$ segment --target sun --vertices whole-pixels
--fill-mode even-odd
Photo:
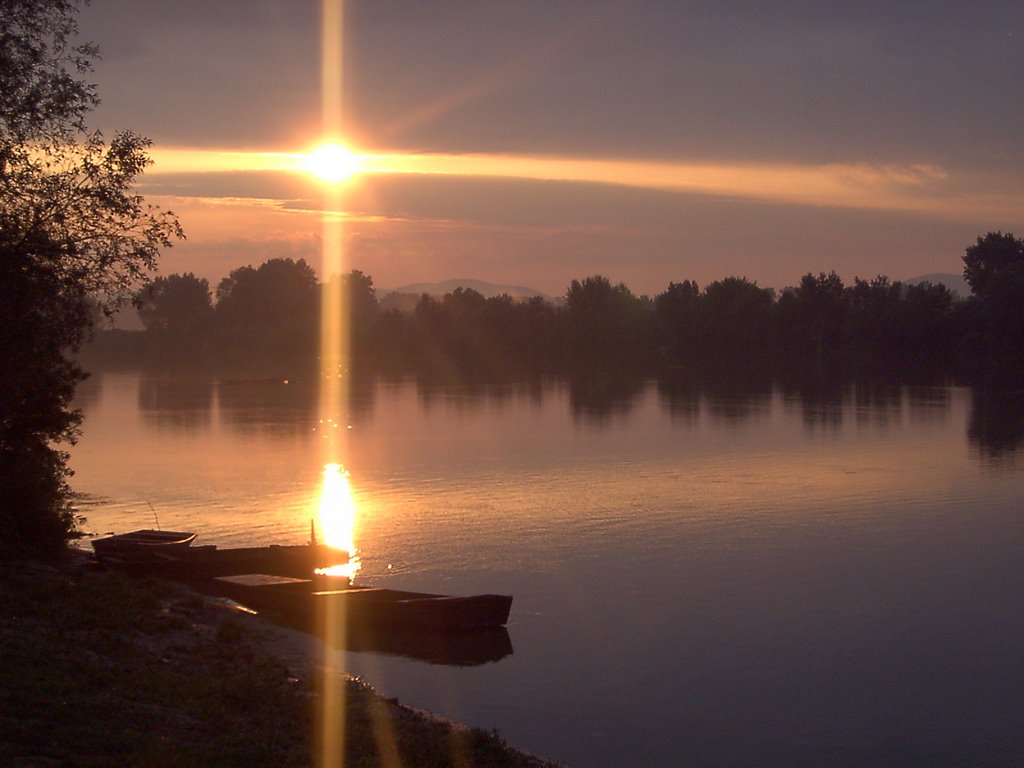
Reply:
[[[338,183],[346,181],[359,172],[361,167],[360,156],[355,153],[340,143],[329,142],[321,144],[306,154],[303,161],[303,166],[305,170],[327,183]]]

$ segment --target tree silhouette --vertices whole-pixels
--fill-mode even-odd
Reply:
[[[78,4],[75,0],[5,0],[0,6],[0,484],[0,523],[5,533],[3,545],[52,551],[60,548],[73,531],[75,520],[71,505],[66,454],[57,446],[74,442],[81,416],[69,407],[76,385],[85,375],[71,357],[91,331],[92,305],[109,314],[128,298],[154,265],[160,250],[182,233],[174,214],[157,212],[132,190],[137,178],[148,164],[148,140],[130,132],[116,133],[108,144],[99,132],[87,132],[85,118],[97,101],[95,87],[83,80],[97,51],[93,44],[73,45]]]
[[[843,348],[844,336],[845,311],[844,300],[844,284],[834,271],[829,273],[805,274],[798,287],[785,289],[778,301],[779,335],[789,351],[812,354],[817,362],[824,362],[827,356],[832,356]]]
[[[678,363],[693,359],[698,353],[697,347],[698,343],[697,333],[700,320],[701,300],[700,290],[696,282],[686,280],[681,283],[670,282],[665,292],[656,297],[654,303],[654,326],[658,348],[674,362]]]
[[[699,347],[707,360],[728,366],[740,364],[747,366],[762,365],[769,354],[772,332],[773,293],[770,289],[757,287],[756,283],[740,277],[729,277],[713,282],[706,287],[701,298],[697,336]]]
[[[1024,242],[1009,233],[990,232],[966,249],[964,256],[964,275],[974,293],[973,306],[963,314],[967,321],[974,342],[971,356],[975,363],[975,370],[987,379],[1019,385],[1024,376]]]
[[[376,356],[380,340],[378,333],[379,327],[380,313],[372,278],[359,270],[352,270],[341,277],[331,279],[340,279],[343,303],[348,315],[341,321],[347,323],[351,345],[350,349],[352,360],[355,365],[361,365]]]
[[[870,281],[855,276],[853,285],[845,288],[844,295],[846,316],[845,323],[847,341],[846,354],[855,366],[877,369],[894,364],[900,360],[899,325],[903,300],[903,285],[898,282],[892,282],[885,276],[881,275]]]
[[[666,363],[693,381],[715,379],[723,369],[734,382],[743,370],[761,387],[766,374],[834,379],[852,375],[912,377],[916,382],[951,375],[1009,381],[1024,376],[1024,272],[1017,254],[1021,244],[1014,236],[991,233],[966,250],[965,265],[979,293],[962,302],[940,284],[905,285],[881,275],[869,280],[856,277],[848,287],[835,272],[804,275],[797,286],[785,288],[776,302],[775,293],[744,278],[730,277],[709,284],[703,291],[693,281],[672,282],[653,302],[598,274],[572,281],[561,304],[536,297],[524,302],[505,295],[490,298],[461,287],[441,297],[422,295],[411,310],[380,308],[371,277],[356,269],[338,278],[350,313],[352,363],[360,372],[426,372],[444,381],[620,369],[650,373]],[[319,287],[312,269],[302,260],[273,259],[258,267],[235,268],[218,286],[209,346],[211,363],[220,368],[244,362],[267,373],[283,372],[316,359]],[[197,314],[209,313],[205,285],[192,275],[158,279],[141,297],[143,317],[151,330],[171,327],[171,316],[183,317],[191,312],[170,300],[187,285]],[[198,351],[202,343],[180,346]]]
[[[891,358],[893,368],[903,373],[938,373],[949,370],[957,342],[954,320],[955,299],[952,293],[946,286],[928,283],[907,285],[894,322],[895,327]]]
[[[974,295],[984,298],[989,292],[991,286],[1005,280],[1019,281],[1024,268],[1024,241],[1015,237],[1010,233],[997,232],[988,232],[984,237],[978,237],[976,244],[967,247],[963,258],[964,264],[964,277],[971,288]]]
[[[651,313],[623,282],[613,286],[607,278],[596,274],[581,281],[573,280],[566,294],[565,307],[568,333],[569,351],[580,363],[601,364],[639,356],[647,351],[649,337],[648,329]]]
[[[234,270],[218,284],[215,312],[218,345],[228,362],[244,368],[272,368],[274,373],[293,377],[297,368],[308,369],[315,359],[318,348],[319,326],[320,289],[314,270],[303,260],[277,258],[269,260],[258,267],[246,266]]]
[[[139,316],[145,328],[150,331],[191,334],[194,330],[207,324],[213,312],[210,287],[206,279],[197,277],[192,273],[158,277],[136,294],[135,301]]]

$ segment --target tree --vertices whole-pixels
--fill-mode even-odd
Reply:
[[[676,363],[691,360],[696,352],[697,341],[695,336],[701,299],[700,289],[695,281],[686,280],[681,283],[670,282],[665,292],[656,296],[654,304],[654,322],[659,348]]]
[[[217,290],[217,312],[247,325],[258,327],[285,321],[297,314],[308,314],[315,317],[318,298],[318,282],[315,272],[304,259],[273,258],[255,268],[248,266],[235,269],[219,283]]]
[[[60,549],[74,531],[76,520],[71,501],[67,455],[59,446],[75,442],[81,415],[70,407],[76,384],[85,376],[72,357],[92,329],[91,301],[108,315],[129,298],[139,282],[153,269],[160,250],[183,233],[172,213],[158,211],[132,192],[134,182],[148,164],[148,140],[131,132],[118,133],[107,143],[99,132],[89,132],[84,119],[98,102],[95,87],[82,80],[98,50],[93,44],[72,45],[80,0],[0,0],[0,437],[0,519],[6,545],[21,550],[54,551]]]
[[[1024,376],[1024,240],[1015,237],[1010,233],[990,232],[964,250],[964,276],[975,295],[956,312],[963,339],[959,352],[962,362],[973,374],[993,383],[1019,386]]]
[[[344,306],[347,310],[352,360],[357,363],[365,363],[376,351],[379,345],[377,335],[380,311],[372,278],[359,270],[355,269],[341,276],[341,288]]]
[[[148,331],[187,334],[204,325],[209,319],[213,311],[209,282],[204,278],[198,278],[192,273],[158,277],[136,294],[135,301],[140,319]]]
[[[978,237],[976,244],[966,248],[963,258],[964,264],[963,275],[977,297],[985,297],[994,283],[1007,279],[1020,280],[1024,275],[1024,240],[1014,237],[1012,233],[997,232],[988,232],[984,237]]]
[[[898,366],[905,372],[933,372],[947,369],[957,340],[953,323],[955,303],[952,292],[945,285],[926,283],[906,286],[895,324],[897,329],[895,346],[898,356]]]
[[[79,2],[72,0],[0,0],[0,127],[5,142],[22,143],[44,140],[72,140],[76,133],[86,131],[85,117],[99,102],[95,87],[82,81],[79,76],[91,71],[91,61],[98,56],[98,49],[92,42],[71,46],[69,41],[77,34],[76,14]]]
[[[488,352],[488,341],[485,315],[488,302],[483,295],[472,289],[459,287],[438,299],[426,294],[422,295],[416,306],[414,314],[417,335],[416,352],[419,363],[435,376],[442,376],[454,380],[462,379],[476,373],[482,366]]]
[[[234,270],[218,284],[215,312],[219,344],[226,359],[242,367],[273,368],[275,373],[294,376],[297,368],[310,368],[316,360],[318,332],[320,321],[320,290],[315,271],[302,259],[274,258],[257,267],[246,266]]]
[[[770,288],[761,288],[748,279],[732,276],[710,283],[703,291],[699,308],[696,338],[703,359],[731,366],[751,366],[763,364],[768,352],[768,344],[771,338],[771,324],[774,295]]]
[[[870,281],[855,276],[853,285],[845,288],[843,297],[846,305],[846,336],[848,340],[846,348],[849,357],[854,364],[861,367],[891,367],[900,363],[903,351],[899,342],[899,321],[904,287],[900,282],[891,282],[886,276],[880,275]]]
[[[784,289],[777,308],[780,337],[788,350],[811,355],[819,363],[824,361],[826,354],[832,355],[841,351],[844,343],[846,312],[844,286],[840,277],[834,271],[827,274],[822,272],[815,276],[809,272],[802,277],[799,287]]]
[[[581,281],[573,280],[566,294],[565,307],[571,354],[580,362],[603,365],[615,361],[642,356],[648,346],[650,313],[642,300],[636,297],[624,283],[613,285],[605,276],[593,275]]]

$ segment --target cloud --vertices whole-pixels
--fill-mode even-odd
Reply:
[[[901,212],[964,220],[989,217],[1003,222],[1024,208],[1024,197],[1004,179],[956,173],[933,163],[831,163],[673,162],[520,155],[365,152],[360,155],[365,181],[381,175],[446,178],[505,179],[558,182],[579,185],[611,185],[658,191],[703,195],[775,204]],[[149,177],[172,174],[179,178],[179,192],[191,186],[196,195],[230,194],[225,184],[236,184],[258,197],[268,195],[258,190],[261,184],[272,190],[291,189],[288,199],[317,200],[324,197],[305,172],[306,153],[225,150],[161,149],[153,152],[155,163]],[[370,204],[356,182],[347,200]]]

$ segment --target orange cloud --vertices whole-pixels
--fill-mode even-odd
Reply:
[[[511,155],[402,153],[398,152],[359,152],[360,173],[525,179],[622,186],[779,204],[916,213],[959,219],[991,218],[999,221],[1014,217],[1024,206],[1024,198],[1017,192],[1003,193],[998,181],[971,179],[936,165],[849,163],[809,164],[785,163],[691,163]],[[259,151],[154,149],[152,173],[217,173],[243,171],[306,173],[309,154]]]

